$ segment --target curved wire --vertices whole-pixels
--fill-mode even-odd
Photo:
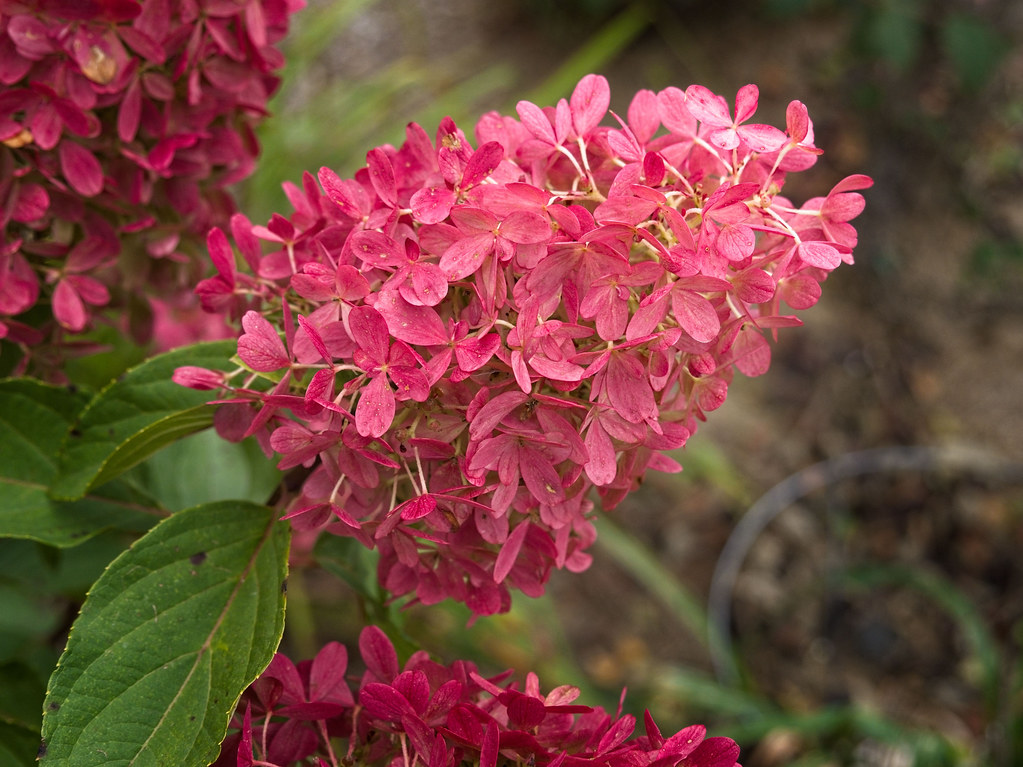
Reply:
[[[771,521],[800,498],[842,480],[881,472],[950,470],[979,472],[1007,482],[1023,482],[1023,465],[984,451],[961,447],[894,446],[871,449],[846,454],[814,464],[791,475],[771,488],[751,506],[730,535],[717,561],[710,585],[708,600],[708,642],[712,663],[719,682],[733,685],[739,676],[734,657],[730,627],[732,615],[732,593],[743,563],[754,542]]]

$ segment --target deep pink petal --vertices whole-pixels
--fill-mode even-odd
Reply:
[[[102,306],[107,304],[111,298],[107,288],[104,284],[93,278],[86,275],[78,274],[68,274],[65,278],[66,281],[72,284],[79,295],[87,303],[96,306]]]
[[[720,329],[720,321],[712,304],[703,296],[692,291],[676,289],[672,294],[672,306],[675,319],[683,330],[699,342],[710,342],[716,337]]]
[[[440,260],[439,265],[449,281],[453,282],[464,279],[477,271],[485,259],[493,250],[496,238],[488,232],[458,239],[445,251]]]
[[[630,423],[640,423],[648,419],[656,417],[657,410],[653,392],[647,379],[642,364],[634,357],[622,354],[612,354],[607,366],[606,377],[606,390],[611,405],[620,416]]]
[[[360,390],[360,396],[355,410],[356,426],[359,434],[365,437],[380,437],[389,429],[395,414],[395,397],[386,380],[385,375],[379,374]]]
[[[469,436],[475,442],[490,436],[493,430],[509,413],[528,399],[528,395],[518,391],[511,391],[497,395],[484,404],[470,419]]]
[[[391,160],[381,148],[374,148],[367,153],[367,160],[370,181],[379,198],[386,204],[392,207],[397,206],[397,194],[394,169]]]
[[[830,271],[838,267],[842,262],[841,253],[833,246],[824,242],[812,241],[801,243],[796,247],[796,251],[802,260],[809,265]]]
[[[603,753],[619,746],[631,735],[635,728],[635,718],[631,715],[625,715],[611,726],[604,734],[600,740],[597,749],[597,753]]]
[[[614,481],[617,473],[616,456],[612,441],[600,424],[599,419],[594,418],[586,432],[585,445],[589,456],[584,468],[587,476],[598,487],[607,485]]]
[[[413,345],[436,345],[448,343],[448,336],[444,324],[435,310],[427,306],[412,305],[398,294],[388,291],[381,295],[375,306],[386,320],[388,329],[393,338]]]
[[[172,380],[180,385],[199,390],[214,390],[219,389],[224,385],[225,381],[223,373],[194,366],[183,366],[177,368],[172,375]]]
[[[430,391],[429,381],[422,370],[415,368],[400,366],[390,366],[388,370],[388,375],[395,385],[397,398],[402,401],[410,399],[419,402],[423,402],[428,398]]]
[[[363,686],[359,693],[359,703],[364,708],[366,716],[390,722],[400,722],[404,716],[415,716],[415,712],[408,700],[390,685],[376,682],[369,682]]]
[[[362,230],[351,233],[346,244],[366,265],[396,269],[407,262],[404,248],[392,238],[376,230]]]
[[[732,358],[737,369],[745,375],[752,377],[763,375],[769,369],[771,360],[771,348],[767,341],[756,327],[747,323],[739,333],[732,345],[730,352]]]
[[[643,157],[643,150],[636,138],[630,130],[611,130],[607,135],[608,143],[616,156],[629,162],[633,162],[637,161]]]
[[[610,90],[607,79],[600,75],[588,74],[582,78],[575,88],[570,99],[571,114],[577,135],[584,137],[593,131],[600,123],[607,112],[610,102]]]
[[[17,191],[17,200],[11,215],[12,220],[24,223],[29,223],[41,218],[46,214],[50,204],[50,199],[48,193],[42,185],[33,183],[27,183],[20,186]]]
[[[367,193],[355,180],[343,180],[332,170],[322,166],[317,177],[328,198],[340,207],[345,214],[352,218],[361,219],[368,205]]]
[[[816,304],[822,293],[820,285],[817,280],[805,273],[801,273],[781,280],[778,287],[781,298],[794,309],[801,310],[810,308]]]
[[[500,336],[496,333],[489,333],[481,338],[477,337],[462,341],[455,347],[455,357],[460,368],[468,373],[479,369],[489,361],[501,343]]]
[[[58,282],[52,298],[52,309],[54,316],[61,325],[73,332],[81,332],[88,323],[89,315],[84,303],[78,293],[66,278]]]
[[[475,186],[492,174],[504,158],[505,154],[504,148],[498,141],[489,141],[480,146],[469,159],[463,172],[460,188],[465,190]]]
[[[328,350],[317,328],[313,325],[304,317],[300,315],[297,320],[300,327],[307,335],[311,343],[324,360],[329,364],[332,360],[332,355]]]
[[[833,190],[821,208],[821,214],[830,221],[839,222],[849,221],[859,215],[865,207],[865,200],[862,195],[854,192],[837,193]]]
[[[572,129],[573,125],[572,114],[568,101],[567,102],[564,98],[560,99],[555,107],[555,113],[554,126],[556,139],[559,144],[564,142],[571,137]]]
[[[390,336],[387,324],[381,313],[371,306],[357,306],[349,313],[349,327],[353,339],[362,351],[380,365],[387,357],[390,344]]]
[[[574,382],[582,380],[585,375],[585,369],[578,365],[565,360],[552,360],[541,354],[535,354],[529,360],[529,366],[543,377],[553,381]]]
[[[290,360],[284,345],[277,332],[269,322],[257,312],[250,310],[242,317],[242,325],[245,332],[238,340],[238,355],[254,371],[263,372],[275,371],[290,364]]]
[[[790,138],[793,142],[798,143],[803,142],[811,128],[807,107],[801,102],[797,100],[793,100],[788,105],[786,111],[786,128]]]
[[[736,262],[744,260],[754,252],[756,239],[754,230],[745,224],[738,225],[728,225],[722,228],[715,242],[715,249],[717,253],[730,261]]]
[[[125,92],[118,113],[118,135],[122,142],[130,142],[135,138],[140,122],[142,104],[141,81],[136,78],[131,83]]]
[[[787,141],[786,134],[774,126],[760,124],[741,125],[737,130],[738,136],[755,152],[770,152],[781,148]]]
[[[757,108],[759,95],[759,88],[754,84],[747,84],[739,89],[735,102],[735,122],[737,125],[743,123],[751,117],[755,112]]]
[[[495,562],[493,575],[495,582],[500,583],[504,580],[514,567],[529,529],[529,521],[522,521],[511,532],[503,544]]]
[[[502,237],[519,244],[535,244],[545,242],[551,238],[552,233],[549,221],[543,216],[537,213],[529,211],[515,211],[508,215],[500,224],[500,233]]]
[[[426,495],[418,496],[400,505],[396,511],[400,510],[400,518],[406,521],[413,521],[426,516],[434,511],[437,507],[437,500],[431,495]]]
[[[547,144],[553,146],[557,145],[556,135],[549,119],[541,108],[530,102],[522,100],[517,103],[516,110],[522,123],[534,137]]]
[[[456,199],[454,192],[446,187],[430,187],[419,190],[412,195],[410,205],[414,218],[422,224],[437,224],[447,218]]]
[[[762,269],[756,268],[748,268],[734,275],[732,281],[736,296],[741,300],[750,304],[758,304],[767,302],[774,296],[775,288],[774,278]]]
[[[628,123],[638,141],[644,144],[654,136],[661,124],[657,94],[650,90],[644,89],[637,92],[630,103],[627,114]]]
[[[735,767],[740,751],[739,746],[729,738],[723,737],[711,737],[703,741],[690,755],[689,761],[702,767]]]
[[[386,635],[379,627],[371,625],[362,630],[358,642],[361,656],[368,670],[379,680],[387,684],[391,683],[398,674],[399,669],[397,654],[393,645]]]
[[[487,724],[484,734],[481,746],[479,767],[496,767],[500,748],[500,734],[499,727],[496,721],[490,720]]]
[[[448,281],[442,270],[434,264],[420,262],[411,271],[410,284],[404,283],[399,287],[399,291],[410,304],[422,306],[435,306],[441,303],[448,291]]]
[[[102,191],[104,184],[102,168],[99,162],[93,154],[82,145],[70,140],[64,140],[60,144],[58,149],[61,167],[64,176],[75,191],[84,197],[93,197]]]
[[[235,283],[236,267],[235,255],[225,234],[219,227],[213,227],[207,235],[207,248],[217,272],[233,287]]]
[[[733,121],[729,113],[728,105],[724,98],[715,94],[705,87],[700,85],[690,85],[685,92],[687,111],[707,126],[721,128],[733,126]]]
[[[686,105],[686,94],[677,87],[669,87],[658,93],[657,98],[658,116],[669,132],[680,136],[689,137],[696,133],[697,121]]]
[[[845,192],[870,188],[874,183],[871,177],[861,174],[853,174],[840,181],[830,192],[829,196]]]
[[[706,735],[706,729],[704,725],[697,724],[686,727],[668,738],[661,747],[658,753],[658,757],[673,757],[679,759],[683,759],[693,752],[703,741]]]
[[[708,141],[715,146],[725,150],[731,150],[737,148],[740,143],[740,138],[738,133],[733,127],[724,127],[722,128],[713,128],[707,132],[706,136]]]

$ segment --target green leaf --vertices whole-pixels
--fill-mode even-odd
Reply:
[[[916,62],[922,45],[923,27],[917,0],[886,0],[871,16],[869,25],[870,43],[875,53],[890,64],[898,73],[904,73]]]
[[[191,365],[221,370],[231,369],[230,358],[237,344],[231,339],[181,348],[153,358],[130,370],[106,387],[86,406],[74,428],[69,432],[60,456],[59,472],[50,492],[54,498],[68,500],[80,499],[92,488],[111,480],[168,444],[211,425],[214,409],[206,404],[212,397],[210,392],[189,389],[173,382],[170,378],[177,367]]]
[[[36,758],[39,746],[39,733],[21,725],[0,721],[0,764],[4,767],[33,767],[36,763]]]
[[[49,684],[43,717],[44,766],[143,765],[207,766],[216,756],[240,694],[270,662],[283,631],[285,581],[290,528],[269,508],[243,502],[220,502],[188,509],[165,520],[115,560],[92,589],[72,629],[68,643]]]
[[[1011,46],[996,27],[976,17],[963,13],[952,13],[944,22],[941,28],[942,45],[953,66],[962,87],[969,92],[974,92],[984,87],[996,71],[1006,54],[1011,50]]]
[[[211,429],[187,437],[165,448],[134,469],[131,474],[143,488],[167,508],[174,511],[217,500],[247,500],[258,503],[265,502],[280,483],[283,473],[276,468],[274,460],[266,457],[255,440],[250,439],[237,443],[228,442]]]
[[[38,746],[38,732],[41,721],[41,714],[45,691],[44,683],[27,664],[17,661],[0,664],[0,705],[0,720],[13,724],[18,724],[37,734],[35,746]],[[0,765],[5,763],[0,759]]]
[[[41,603],[30,594],[9,584],[0,584],[0,661],[6,661],[15,657],[23,650],[35,642],[40,642],[58,626],[59,616],[52,613],[45,604]]]
[[[66,434],[87,399],[83,394],[28,379],[0,380],[0,528],[0,537],[32,539],[56,546],[76,545],[110,526],[142,531],[151,526],[158,510],[140,494],[121,484],[111,484],[101,492],[71,503],[56,502],[48,496],[48,491],[57,474],[57,457]]]

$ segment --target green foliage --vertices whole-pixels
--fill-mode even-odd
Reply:
[[[246,500],[258,503],[265,503],[281,480],[282,474],[265,455],[254,440],[232,443],[225,441],[212,429],[207,429],[174,442],[153,455],[129,473],[129,477],[143,487],[164,507],[171,511],[177,511],[203,503],[220,500]]]
[[[923,64],[932,70],[936,63],[931,52],[931,38],[936,38],[941,61],[949,65],[962,92],[973,94],[987,85],[1012,47],[1002,31],[976,11],[948,10],[949,4],[930,0],[766,0],[763,4],[768,15],[777,19],[785,19],[816,12],[827,12],[853,22],[860,63],[871,64],[881,62],[894,72],[904,76],[914,67]]]
[[[949,14],[941,26],[941,42],[944,53],[951,63],[962,88],[968,92],[975,92],[988,82],[1010,49],[1008,42],[995,28],[976,17],[963,12]]]
[[[0,380],[0,489],[4,498],[0,508],[0,537],[28,538],[57,546],[75,545],[111,526],[144,531],[152,522],[156,511],[145,496],[120,482],[109,485],[100,492],[69,502],[54,501],[48,492],[58,473],[57,455],[86,399],[82,394],[65,388],[51,386],[28,379]]]
[[[30,767],[35,764],[38,747],[38,733],[26,727],[0,720],[0,764],[4,767]]]
[[[70,500],[80,498],[91,489],[120,475],[171,442],[212,425],[213,408],[205,406],[211,393],[188,389],[173,382],[170,377],[175,369],[183,365],[194,365],[223,370],[228,370],[235,343],[227,340],[186,347],[153,358],[130,370],[100,392],[84,409],[69,432],[60,453],[60,468],[50,490],[53,497]]]
[[[191,508],[166,519],[116,559],[91,589],[48,687],[43,717],[44,765],[101,765],[115,763],[205,765],[215,757],[238,696],[269,662],[282,633],[289,530],[271,509],[244,502],[220,502]]]

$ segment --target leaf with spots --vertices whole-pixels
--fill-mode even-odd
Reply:
[[[269,663],[283,633],[284,592],[290,528],[269,508],[245,502],[225,501],[194,507],[167,518],[112,562],[90,591],[48,687],[43,719],[44,767],[86,767],[112,764],[205,766],[215,758],[239,696]]]

